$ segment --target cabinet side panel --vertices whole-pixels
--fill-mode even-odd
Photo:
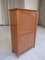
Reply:
[[[11,27],[10,25],[11,29],[11,34],[12,46],[12,51],[16,53],[17,55],[18,53],[18,39],[17,26],[17,15],[16,10],[14,10],[12,11],[11,9],[10,14],[10,23]]]
[[[16,10],[12,11],[10,11],[10,25],[16,25],[17,24],[16,19],[17,19],[16,14]]]
[[[12,46],[12,51],[14,51],[17,55],[18,53],[18,42],[17,38],[18,40],[17,33],[17,26],[15,25],[16,26],[11,26],[11,34]]]

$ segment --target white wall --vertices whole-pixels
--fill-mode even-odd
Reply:
[[[0,1],[0,26],[2,23],[2,12],[1,9],[2,11],[1,6],[1,0]]]
[[[25,0],[25,9],[29,9],[38,10],[39,0]]]
[[[8,9],[7,0],[0,0],[0,26],[1,24],[5,25],[9,23],[8,20],[9,20],[8,17]]]
[[[2,4],[1,9],[2,7],[2,17],[3,25],[7,25],[9,23],[8,20],[9,20],[8,17],[8,9],[7,0],[1,0],[2,2],[1,6]]]
[[[8,0],[8,7],[9,9],[18,8],[22,8],[29,9],[38,10],[39,4],[39,0],[13,0],[13,3],[12,0]]]
[[[19,0],[19,8],[24,9],[25,7],[25,0]]]
[[[8,9],[20,8],[24,8],[24,2],[25,4],[24,0],[13,0],[13,3],[12,0],[8,0]]]

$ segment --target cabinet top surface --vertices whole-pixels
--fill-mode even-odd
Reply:
[[[25,11],[30,11],[39,12],[36,10],[24,9],[15,8],[13,9],[8,10],[11,11],[18,10]]]

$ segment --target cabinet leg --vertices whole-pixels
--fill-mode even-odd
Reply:
[[[33,48],[35,48],[35,44],[34,43]]]
[[[14,50],[11,51],[14,53]]]

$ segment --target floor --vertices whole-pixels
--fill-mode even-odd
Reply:
[[[10,31],[10,27],[6,26],[8,27],[2,26],[4,27],[0,26],[0,60],[45,60],[45,28],[43,28],[39,26],[37,28],[36,41],[35,48],[33,48],[30,50],[29,50],[20,56],[18,57],[14,54],[11,52],[11,36],[9,35],[11,35]]]

